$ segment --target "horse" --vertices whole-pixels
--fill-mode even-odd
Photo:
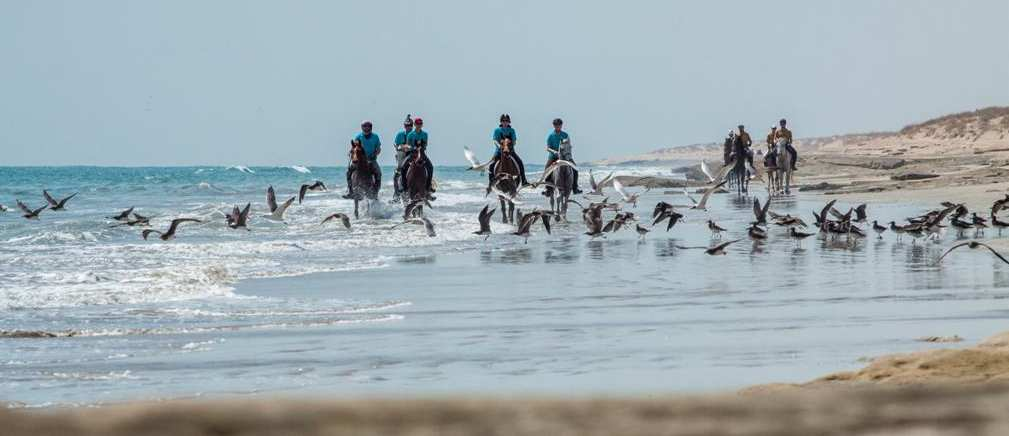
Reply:
[[[363,148],[359,143],[355,143],[351,149],[351,168],[353,171],[351,181],[353,187],[354,213],[355,219],[359,219],[359,208],[360,202],[366,199],[369,200],[369,210],[371,201],[377,200],[378,187],[376,181],[376,175],[371,165],[366,156]]]
[[[512,155],[511,140],[505,139],[500,147],[500,155],[494,170],[494,183],[499,193],[498,197],[501,205],[502,223],[515,223],[515,206],[513,200],[517,194],[518,190],[520,177],[518,164]]]
[[[567,221],[566,214],[569,199],[574,187],[574,170],[570,167],[566,165],[560,165],[553,173],[550,178],[550,182],[554,185],[553,194],[550,198],[550,206],[558,220]],[[572,160],[571,151],[571,146],[569,141],[565,140],[561,142],[558,157],[560,159],[570,161]],[[549,171],[549,167],[543,171]]]
[[[776,160],[776,177],[780,186],[779,191],[785,194],[790,194],[790,186],[792,174],[792,159],[795,157],[787,150],[787,141],[783,138],[779,138],[776,142],[775,146]]]
[[[422,205],[431,196],[428,190],[427,179],[428,175],[424,163],[426,159],[425,148],[419,147],[414,150],[411,159],[409,167],[406,172],[405,192],[406,196],[404,203],[420,202]],[[418,209],[419,213],[422,213],[422,209]]]
[[[738,135],[733,143],[733,148],[730,161],[734,161],[734,165],[728,176],[730,188],[735,187],[737,191],[737,195],[743,195],[748,192],[749,176],[749,171],[746,165],[750,156],[746,145],[741,141]]]
[[[768,152],[765,156],[763,162],[767,178],[766,182],[769,195],[775,195],[780,189],[780,180],[777,171],[777,159],[776,154],[770,146]]]

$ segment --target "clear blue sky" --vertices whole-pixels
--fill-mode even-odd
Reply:
[[[932,116],[1009,102],[1009,1],[644,1],[411,1],[407,0],[339,1],[40,1],[0,0],[0,165],[57,164],[141,165],[227,164],[266,165],[341,165],[349,139],[364,118],[373,120],[387,145],[407,112],[424,116],[431,136],[431,154],[436,163],[460,163],[463,144],[490,154],[490,135],[500,113],[511,113],[519,137],[518,150],[531,161],[543,160],[543,144],[552,117],[564,117],[579,160],[651,150],[660,147],[718,140],[739,122],[760,133],[779,117],[787,117],[798,136],[894,129]]]

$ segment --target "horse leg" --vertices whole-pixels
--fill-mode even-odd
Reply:
[[[354,201],[354,213],[355,219],[359,219],[359,200],[355,198]]]
[[[502,218],[502,223],[507,224],[508,222],[508,218],[507,205],[506,201],[502,198],[499,198],[500,206],[500,210],[502,215],[501,220]]]

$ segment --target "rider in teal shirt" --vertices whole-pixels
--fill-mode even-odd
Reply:
[[[402,187],[400,184],[400,169],[403,165],[408,149],[408,143],[407,139],[408,135],[413,129],[413,121],[409,113],[404,121],[404,130],[399,131],[395,137],[394,143],[396,154],[396,173],[394,179],[394,199],[398,200],[402,191]]]
[[[506,139],[510,141],[511,147],[511,154],[519,168],[521,183],[525,185],[529,184],[526,178],[524,163],[517,153],[515,147],[517,140],[517,136],[515,131],[511,126],[510,116],[503,113],[499,119],[500,123],[498,128],[495,129],[492,135],[496,148],[492,161],[489,167],[489,184],[487,190],[489,192],[494,181],[496,164],[500,157],[500,149],[501,145]]]
[[[569,140],[569,134],[562,130],[563,122],[559,117],[553,120],[553,130],[548,136],[546,140],[546,145],[548,150],[547,161],[545,168],[549,168],[554,162],[560,158],[560,148],[562,143]],[[573,191],[576,195],[582,192],[578,186],[578,171],[573,169],[573,180],[574,184]],[[548,185],[546,189],[542,194],[546,196],[552,196],[552,188]],[[574,165],[573,156],[569,156],[571,163]]]
[[[407,170],[411,164],[412,159],[415,152],[420,149],[426,149],[428,142],[428,133],[422,130],[424,121],[420,118],[416,118],[413,122],[414,130],[406,135],[406,142],[409,149],[408,154],[404,160],[400,172],[400,185],[406,187],[406,180]],[[433,165],[429,159],[425,156],[423,163],[427,172],[427,182],[428,190],[431,194],[435,192],[432,185],[433,175]],[[432,201],[435,198],[431,197]]]
[[[382,176],[380,167],[377,162],[377,158],[381,151],[381,142],[378,134],[372,131],[374,125],[369,121],[363,121],[361,127],[362,131],[356,135],[351,144],[359,143],[364,150],[367,160],[367,164],[371,166],[375,179],[376,192],[381,186],[381,180]],[[349,164],[346,177],[347,179],[348,193],[343,197],[348,199],[353,198],[352,176],[356,168]]]

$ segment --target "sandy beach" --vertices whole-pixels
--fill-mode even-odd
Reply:
[[[505,435],[717,434],[736,435],[992,435],[1009,433],[1009,339],[1009,331],[972,344],[954,336],[921,337],[920,342],[944,345],[938,349],[873,357],[860,369],[824,375],[806,382],[762,384],[723,394],[565,397],[551,396],[468,396],[397,398],[334,399],[273,396],[129,403],[96,408],[0,411],[3,434],[40,436],[69,434],[92,435],[316,434]],[[822,141],[804,153],[796,179],[801,191],[847,202],[936,204],[944,200],[966,204],[971,210],[984,211],[1006,192],[1009,169],[1009,146],[1004,136],[982,131],[972,145],[961,145],[958,137],[920,127],[903,129],[904,142],[884,134],[862,136],[863,148],[853,147],[848,140]],[[677,157],[714,159],[711,148],[692,147]],[[1009,247],[1005,240],[994,240],[995,247]],[[1003,118],[996,118],[992,125],[1001,127]]]
[[[373,435],[396,434],[423,435],[657,435],[811,435],[997,435],[1009,432],[1009,384],[1009,332],[994,336],[974,346],[877,357],[861,370],[829,375],[803,384],[754,386],[735,393],[715,395],[652,396],[640,398],[496,398],[490,397],[338,400],[276,398],[138,403],[90,409],[0,411],[0,421],[5,435],[19,436],[78,435],[262,435],[285,434],[312,435]]]

